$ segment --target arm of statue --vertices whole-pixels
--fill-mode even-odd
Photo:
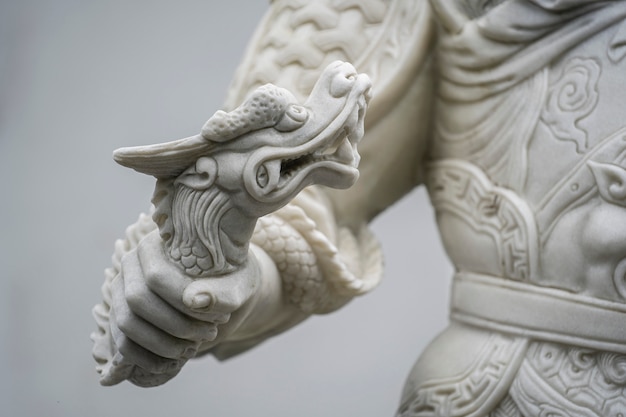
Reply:
[[[317,184],[340,188],[351,187],[358,177],[359,156],[356,147],[363,135],[364,119],[372,83],[367,75],[357,73],[352,65],[336,60],[324,70],[303,106],[287,90],[267,84],[255,90],[241,106],[229,112],[219,111],[203,126],[201,134],[172,142],[117,150],[114,154],[116,162],[157,178],[153,201],[155,208],[152,218],[158,229],[151,231],[136,229],[142,237],[118,254],[119,263],[105,283],[105,301],[96,310],[100,330],[95,335],[94,354],[101,364],[102,384],[112,384],[128,379],[139,385],[157,385],[174,376],[187,359],[225,340],[233,342],[252,339],[287,321],[298,320],[315,311],[333,308],[333,304],[345,302],[343,296],[332,297],[331,283],[325,281],[316,270],[313,252],[302,251],[300,233],[317,234],[315,226],[303,216],[304,223],[294,229],[281,230],[280,225],[261,223],[258,219],[285,206],[307,186]],[[266,252],[249,243],[252,235],[268,252],[281,253],[285,262],[272,261]],[[298,210],[291,208],[292,221],[297,224]],[[285,286],[284,281],[289,274],[295,281]]]
[[[120,271],[110,284],[111,302],[108,321],[104,327],[109,337],[96,336],[96,347],[100,347],[101,381],[103,385],[116,384],[126,379],[140,386],[156,386],[164,383],[176,375],[189,358],[195,357],[198,352],[216,345],[234,335],[238,338],[253,338],[284,321],[290,321],[305,314],[283,300],[281,279],[273,263],[263,251],[251,244],[248,257],[236,270],[222,276],[203,278],[192,278],[171,262],[157,233],[151,233],[142,239],[138,246],[123,257]]]
[[[311,89],[312,95],[304,106],[291,106],[297,99],[275,87],[265,86],[232,112],[218,112],[204,127],[201,135],[166,144],[118,151],[115,160],[158,179],[153,201],[156,208],[152,218],[144,216],[127,230],[127,238],[117,242],[113,268],[107,270],[102,302],[93,310],[100,329],[94,335],[94,352],[103,385],[112,385],[127,379],[140,386],[159,385],[174,377],[188,359],[201,353],[211,353],[220,359],[235,355],[292,326],[315,313],[327,313],[375,287],[382,275],[380,250],[365,225],[374,216],[420,182],[419,166],[428,129],[431,80],[429,50],[431,24],[427,2],[406,3],[396,0],[381,8],[369,1],[343,9],[323,1],[285,7],[289,1],[276,2],[257,33],[236,78],[226,108],[231,108],[256,87],[270,81],[292,90],[301,103]],[[368,111],[369,130],[364,140],[363,179],[346,198],[316,186],[301,191],[305,185],[317,184],[344,189],[356,181],[356,143],[363,133],[364,100],[352,98],[352,109],[343,122],[331,123],[332,117],[320,118],[313,108],[332,115],[334,101],[359,90],[366,97],[364,84],[354,91],[355,80],[364,80],[344,64],[331,65],[313,89],[310,82],[337,51],[331,37],[353,36],[351,30],[330,32],[354,20],[356,12],[367,25],[369,40],[342,42],[357,49],[341,49],[347,59],[353,59],[374,76],[379,90]],[[332,51],[310,52],[310,25],[296,23],[317,7],[335,13],[336,19],[316,26]],[[248,106],[260,96],[266,110],[273,107],[267,88],[289,98],[256,128],[244,123],[235,115],[250,114]],[[172,214],[197,210],[221,214],[217,229],[207,230],[216,219],[203,219],[193,232],[179,230],[185,222],[174,221]],[[223,204],[218,197],[206,202],[193,195],[182,197],[183,192],[201,194],[216,179],[229,196]],[[306,122],[325,120],[328,128],[326,144],[297,133],[314,130]],[[316,152],[324,159],[339,159],[341,170],[320,159],[317,170],[300,169],[315,161]],[[261,200],[264,209],[248,212],[230,206],[256,208]],[[290,41],[276,44],[268,41],[277,36]],[[330,14],[312,13],[310,19],[322,19]],[[395,56],[394,65],[383,65],[390,55]],[[194,246],[193,241],[208,242],[202,249]],[[276,35],[280,28],[294,32]],[[287,152],[276,144],[291,146]],[[301,64],[314,58],[315,63]]]

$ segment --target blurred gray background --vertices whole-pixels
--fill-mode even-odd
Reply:
[[[209,357],[190,362],[176,378],[160,388],[142,389],[126,383],[110,388],[100,387],[91,354],[90,333],[96,328],[90,309],[99,301],[104,268],[108,266],[114,242],[148,205],[154,180],[116,165],[111,158],[113,148],[166,141],[194,134],[220,105],[232,75],[255,26],[267,7],[267,1],[158,1],[0,0],[0,216],[3,222],[0,237],[0,416],[149,416],[196,415],[219,416],[393,416],[406,374],[425,345],[446,324],[447,294],[451,272],[434,227],[433,214],[422,189],[415,192],[377,219],[373,226],[384,246],[387,276],[379,289],[329,316],[317,317],[245,354],[221,364]]]

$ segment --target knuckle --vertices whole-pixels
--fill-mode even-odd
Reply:
[[[227,323],[230,319],[231,315],[230,313],[216,312],[212,312],[209,317],[209,321],[216,324],[223,324]]]
[[[206,341],[212,341],[216,339],[218,332],[217,326],[215,325],[210,325],[212,326],[207,326],[204,333],[200,339],[199,337],[199,342]]]
[[[229,298],[227,299],[223,299],[219,300],[217,304],[218,306],[219,312],[226,314],[232,313],[238,309],[240,305],[238,301],[239,300]]]
[[[132,354],[131,348],[130,341],[123,333],[116,338],[115,343],[118,350],[123,356],[131,356]]]
[[[231,292],[233,300],[236,302],[243,302],[248,296],[248,292],[246,288],[241,285],[237,285],[239,286],[234,287]]]
[[[200,326],[198,326],[194,329],[193,334],[189,335],[189,339],[194,341],[199,342],[207,340],[213,340],[217,335],[217,326],[212,323],[204,323]]]
[[[236,311],[242,306],[243,302],[240,298],[238,294],[234,293],[226,297],[219,298],[216,302],[216,309],[215,307],[216,312],[221,313],[225,316],[230,314]]]
[[[128,304],[131,309],[136,309],[143,301],[147,295],[147,288],[140,283],[136,282],[129,282],[125,287],[125,297]]]
[[[129,335],[133,333],[134,327],[134,322],[130,314],[117,314],[116,316],[117,326],[120,331],[125,335]]]
[[[142,271],[146,282],[148,286],[161,285],[161,275],[158,269],[152,263],[147,265],[142,265]]]

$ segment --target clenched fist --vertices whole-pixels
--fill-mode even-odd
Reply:
[[[164,382],[177,374],[186,361],[195,356],[201,346],[205,349],[214,345],[236,329],[246,316],[248,302],[259,286],[260,273],[255,256],[249,256],[249,260],[239,269],[232,273],[210,278],[190,278],[169,261],[163,249],[163,244],[158,234],[154,232],[144,238],[136,249],[124,256],[120,272],[112,282],[112,303],[110,315],[110,322],[112,341],[118,351],[114,359],[114,366],[128,367],[127,378],[138,385],[151,385]]]

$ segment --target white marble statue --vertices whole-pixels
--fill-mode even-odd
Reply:
[[[380,252],[366,225],[370,220],[413,188],[424,183],[435,208],[442,241],[455,268],[448,326],[423,352],[408,377],[397,415],[404,417],[626,417],[626,117],[626,1],[551,0],[274,0],[250,45],[231,88],[225,107],[208,121],[200,135],[164,144],[116,151],[120,163],[157,178],[152,219],[144,215],[116,245],[115,266],[106,273],[103,302],[94,309],[99,326],[93,351],[105,386],[125,380],[144,386],[161,384],[173,377],[188,359],[204,353],[226,358],[252,347],[315,314],[331,312],[374,287],[381,277]],[[356,144],[361,135],[369,80],[336,60],[349,61],[374,83],[360,144],[360,178],[355,184]],[[247,119],[255,102],[265,109],[252,122]],[[227,197],[204,197],[217,189]]]
[[[379,274],[374,274],[374,283],[355,277],[337,255],[337,249],[295,203],[274,216],[258,220],[286,205],[308,185],[319,184],[337,188],[347,188],[357,181],[359,157],[356,147],[364,132],[364,120],[371,84],[367,75],[357,73],[352,65],[336,60],[323,71],[308,100],[301,106],[288,90],[268,84],[258,88],[238,107],[231,112],[217,111],[203,126],[201,134],[162,144],[118,149],[113,155],[118,163],[156,178],[152,219],[144,215],[127,232],[127,240],[116,243],[115,266],[106,272],[107,277],[103,291],[106,300],[94,309],[100,330],[94,335],[94,352],[103,385],[115,384],[127,379],[138,385],[149,386],[161,384],[176,375],[187,359],[221,342],[226,346],[242,339],[248,343],[283,321],[289,322],[306,314],[331,311],[376,284]],[[305,193],[298,197],[307,208],[314,208],[316,202],[306,203]],[[318,262],[318,257],[327,257],[327,273]]]

